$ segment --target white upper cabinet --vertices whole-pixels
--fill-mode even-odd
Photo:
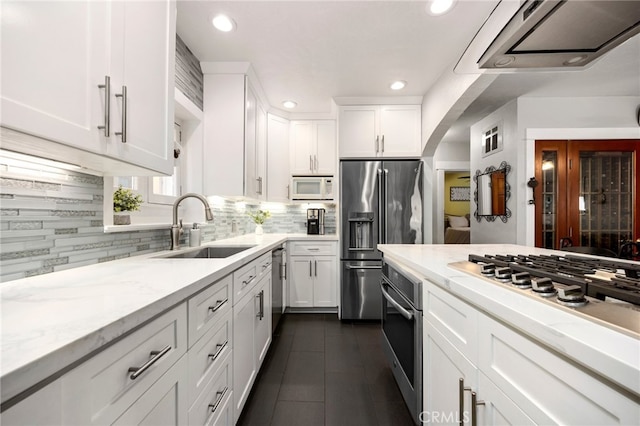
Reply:
[[[2,49],[1,54],[2,69],[1,82],[2,115],[0,119],[3,126],[94,152],[100,153],[108,140],[97,127],[105,122],[105,89],[97,86],[105,84],[105,77],[110,74],[109,57],[111,43],[109,18],[113,4],[108,2],[44,2],[8,1],[2,3],[1,26]]]
[[[290,165],[288,156],[286,154],[289,149],[289,120],[268,113],[267,124],[267,165],[268,171],[267,184],[267,199],[271,202],[290,202]]]
[[[383,157],[391,158],[416,157],[421,156],[421,107],[417,105],[392,105],[388,106],[344,106],[340,108],[339,119],[339,158],[360,158]]]
[[[111,89],[116,98],[112,98],[112,116],[111,120],[114,136],[108,146],[108,154],[163,173],[173,174],[173,142],[175,47],[175,3],[167,0],[148,2],[113,2],[112,20]],[[126,100],[123,94],[126,87]],[[122,139],[126,131],[126,139]]]
[[[230,197],[249,198],[257,200],[266,200],[266,172],[267,114],[247,76],[238,74],[204,74],[204,180],[203,185],[205,194]]]
[[[336,134],[335,121],[331,120],[314,120],[312,121],[293,121],[291,124],[291,142],[290,146],[291,164],[291,173],[294,175],[334,175],[336,171]]]
[[[5,146],[33,154],[51,153],[52,158],[73,162],[111,174],[121,174],[126,171],[171,174],[173,164],[172,145],[173,96],[175,49],[175,1],[155,2],[82,1],[76,2],[2,2],[2,126],[46,139],[23,146]],[[123,85],[128,89],[126,103],[123,94]],[[117,161],[99,161],[100,157]],[[94,159],[83,152],[95,154]],[[73,152],[69,147],[83,150]],[[127,142],[121,141],[124,132]],[[57,148],[51,141],[60,143]]]

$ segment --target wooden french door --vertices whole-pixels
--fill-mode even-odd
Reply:
[[[555,140],[551,141],[536,141],[535,156],[535,177],[539,184],[534,190],[535,206],[536,247],[559,249],[562,238],[570,238],[573,245],[606,248],[618,253],[622,242],[640,238],[640,203],[636,196],[640,183],[640,175],[636,172],[640,161],[640,140],[597,140],[579,141]]]

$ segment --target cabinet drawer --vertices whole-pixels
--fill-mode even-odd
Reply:
[[[478,331],[477,319],[478,313],[474,308],[431,282],[424,280],[423,285],[426,290],[426,299],[424,303],[423,316],[453,344],[459,351],[467,356],[471,362],[477,363],[477,329]]]
[[[189,425],[212,425],[216,424],[227,425],[232,425],[231,416],[224,422],[224,413],[228,411],[234,405],[228,403],[231,399],[232,394],[231,367],[231,355],[227,353],[220,367],[215,373],[213,377],[206,385],[203,390],[189,410]],[[220,414],[223,414],[221,419]]]
[[[63,414],[66,424],[111,424],[166,372],[186,352],[187,340],[187,322],[186,303],[183,303],[147,324],[86,361],[63,377]],[[134,372],[129,368],[139,368]]]
[[[233,274],[233,287],[234,291],[233,298],[233,304],[237,303],[247,292],[253,288],[263,274],[270,271],[269,267],[271,266],[271,253],[267,252],[251,262],[235,271]]]
[[[514,330],[480,313],[478,317],[480,336],[479,368],[499,389],[511,399],[537,424],[640,424],[640,413],[637,402],[633,397],[602,381],[597,374],[592,373],[533,341]]]
[[[186,366],[186,357],[183,357],[167,372],[126,411],[114,422],[112,426],[127,426],[131,425],[146,426],[156,426],[160,425],[173,426],[182,426],[186,424],[188,417],[187,408],[186,381],[184,375],[184,370]]]
[[[189,403],[191,404],[202,391],[213,375],[218,369],[232,349],[232,332],[231,325],[232,311],[228,309],[224,316],[191,348],[188,353],[189,365],[188,376],[189,374]]]
[[[290,243],[290,255],[336,255],[336,243],[332,241],[294,241]]]
[[[232,297],[231,293],[232,289],[232,275],[228,276],[218,281],[203,291],[194,296],[188,300],[189,334],[189,344],[190,348],[194,344],[216,323],[217,319],[224,317],[227,312],[231,310]]]

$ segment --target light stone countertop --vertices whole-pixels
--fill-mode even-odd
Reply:
[[[469,254],[552,254],[566,255],[567,253],[525,246],[493,244],[489,245],[378,245],[385,258],[431,282],[447,290],[487,314],[503,321],[523,333],[584,366],[588,369],[640,396],[640,339],[605,326],[530,298],[513,289],[500,286],[449,267],[449,263],[467,260]]]
[[[248,235],[202,244],[206,246],[252,245],[250,249],[223,259],[179,259],[161,258],[172,252],[164,251],[12,281],[0,284],[1,333],[0,338],[0,378],[1,398],[4,402],[44,380],[72,368],[101,347],[181,302],[259,256],[289,240],[338,241],[338,235],[274,234]],[[194,249],[186,246],[183,250]]]

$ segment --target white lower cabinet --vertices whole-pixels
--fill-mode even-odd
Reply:
[[[62,408],[61,404],[62,384],[62,379],[60,378],[49,384],[18,403],[7,409],[0,414],[0,423],[5,426],[49,426],[58,424],[62,424]]]
[[[233,312],[233,340],[234,344],[233,357],[233,407],[234,423],[239,418],[271,342],[271,264],[265,264],[260,258],[255,261],[255,270],[251,264],[242,268],[247,271],[258,271],[247,283],[246,277],[248,272],[237,274],[239,283],[235,282],[236,277],[234,274],[234,288],[242,287],[241,296],[234,301]]]
[[[463,424],[518,424],[553,424],[610,425],[640,424],[640,409],[637,402],[587,369],[581,367],[530,338],[483,313],[434,284],[424,281],[427,292],[424,313],[424,369],[423,422],[428,423]]]
[[[218,368],[213,376],[206,385],[189,410],[188,419],[190,425],[194,426],[207,425],[205,426],[218,425],[231,425],[233,420],[231,415],[232,405],[230,402],[233,398],[232,383],[232,362],[230,353],[226,353],[222,359]]]
[[[290,256],[289,263],[290,267],[289,292],[289,306],[295,308],[318,307],[337,307],[337,265],[336,242],[292,242],[290,246]]]
[[[111,424],[125,426],[132,425],[163,426],[183,426],[187,420],[187,381],[185,377],[186,359],[184,356],[173,366],[163,376],[116,420]]]
[[[76,367],[2,412],[1,421],[3,425],[47,426],[53,424],[76,425],[207,425],[231,426],[237,421],[267,353],[272,339],[271,316],[271,251],[206,287],[183,302],[107,346]]]

